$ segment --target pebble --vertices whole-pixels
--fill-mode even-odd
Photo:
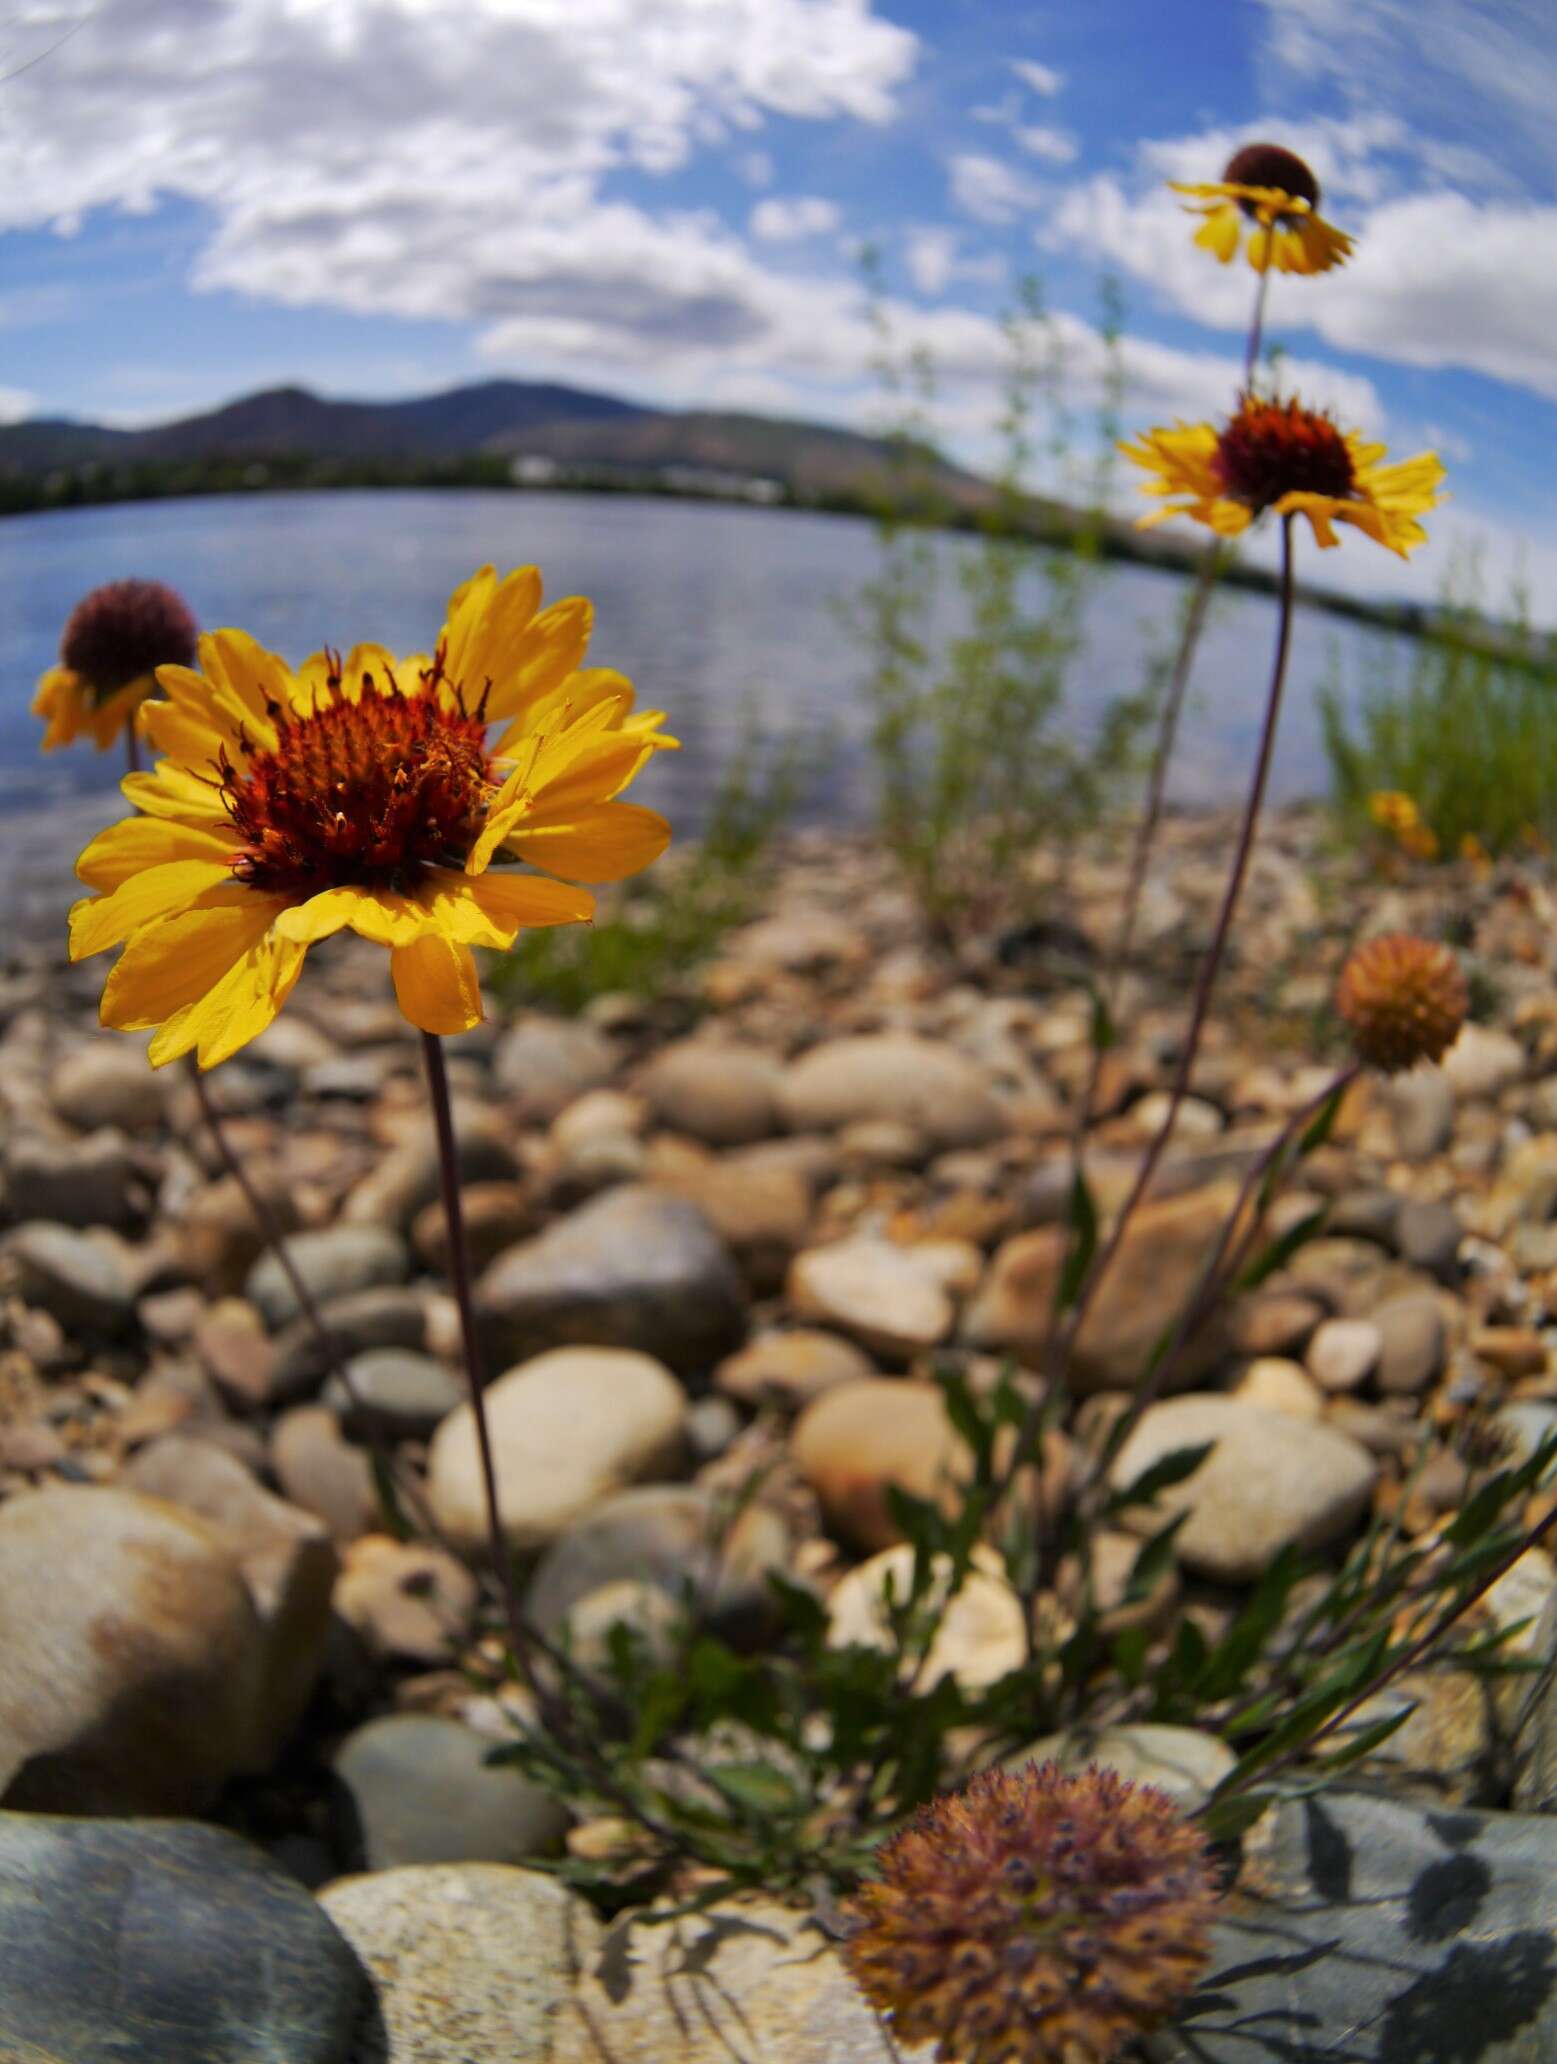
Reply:
[[[1443,1074],[1456,1097],[1464,1101],[1495,1098],[1522,1078],[1526,1064],[1524,1049],[1517,1040],[1504,1031],[1468,1022],[1441,1063]]]
[[[375,1428],[390,1440],[426,1438],[466,1395],[464,1380],[443,1363],[415,1350],[393,1347],[372,1349],[352,1356],[341,1373],[329,1378],[322,1399],[352,1434],[362,1436]]]
[[[455,1661],[468,1632],[480,1596],[476,1579],[463,1564],[437,1546],[413,1541],[403,1542],[383,1534],[366,1534],[345,1549],[342,1571],[334,1589],[333,1608],[355,1631],[374,1657],[418,1662],[430,1667]]]
[[[751,1409],[770,1406],[797,1412],[811,1400],[839,1384],[875,1373],[871,1360],[859,1347],[837,1334],[811,1327],[798,1327],[791,1330],[759,1333],[743,1348],[720,1363],[714,1374],[715,1388]]]
[[[14,1272],[20,1297],[54,1317],[66,1331],[112,1337],[128,1332],[132,1326],[137,1289],[121,1252],[106,1239],[53,1222],[34,1220],[16,1226],[4,1236],[2,1252]]]
[[[499,1743],[455,1720],[424,1714],[393,1714],[355,1728],[335,1753],[333,1769],[350,1795],[367,1869],[384,1870],[406,1865],[476,1862],[514,1864],[559,1850],[569,1817],[563,1804],[510,1766],[487,1761]]]
[[[1377,1385],[1383,1393],[1416,1395],[1428,1387],[1443,1370],[1447,1351],[1447,1330],[1440,1304],[1430,1292],[1415,1292],[1393,1297],[1378,1305],[1371,1316],[1382,1341],[1376,1372]]]
[[[404,1283],[409,1273],[409,1259],[404,1242],[387,1227],[339,1224],[322,1230],[293,1235],[284,1243],[303,1284],[318,1305],[381,1286]],[[253,1266],[245,1286],[245,1295],[259,1310],[273,1333],[300,1316],[300,1307],[292,1285],[277,1255],[267,1253]]]
[[[521,1119],[549,1124],[577,1095],[610,1082],[619,1067],[620,1051],[613,1041],[588,1025],[531,1015],[519,1020],[503,1034],[496,1051],[493,1071],[498,1088],[516,1103]]]
[[[932,1272],[915,1261],[911,1251],[881,1239],[862,1235],[798,1254],[791,1268],[787,1286],[789,1305],[799,1316],[845,1333],[866,1349],[889,1360],[901,1361],[944,1340],[953,1328],[954,1306]]]
[[[149,1067],[143,1052],[121,1038],[94,1040],[59,1062],[49,1081],[49,1099],[58,1115],[79,1131],[91,1132],[108,1125],[130,1133],[151,1130],[163,1121],[166,1082]]]
[[[667,1367],[648,1354],[617,1348],[556,1348],[511,1369],[488,1388],[485,1398],[505,1533],[514,1549],[542,1548],[618,1490],[641,1479],[673,1475],[681,1468],[688,1396]],[[474,1417],[469,1403],[460,1405],[438,1428],[429,1454],[428,1495],[439,1528],[462,1552],[485,1552],[488,1532]]]
[[[1211,1454],[1191,1476],[1163,1490],[1150,1507],[1133,1508],[1126,1516],[1132,1530],[1154,1531],[1180,1510],[1189,1515],[1174,1537],[1174,1554],[1192,1572],[1225,1583],[1251,1583],[1285,1546],[1316,1550],[1344,1538],[1365,1513],[1376,1476],[1376,1464],[1364,1448],[1331,1426],[1312,1424],[1219,1395],[1186,1395],[1150,1405],[1112,1465],[1109,1478],[1117,1488],[1127,1487],[1168,1454],[1213,1443]]]
[[[1320,1389],[1300,1364],[1279,1357],[1262,1357],[1247,1365],[1232,1394],[1243,1402],[1311,1421],[1320,1419],[1324,1412],[1324,1398]]]
[[[367,1454],[344,1439],[337,1414],[324,1406],[297,1406],[283,1414],[271,1430],[270,1457],[277,1478],[288,1499],[321,1519],[336,1540],[347,1543],[371,1529],[379,1515],[379,1502]]]
[[[1387,1102],[1393,1122],[1397,1149],[1402,1158],[1417,1164],[1429,1161],[1447,1149],[1453,1136],[1455,1109],[1454,1089],[1440,1068],[1420,1066],[1395,1078],[1388,1087]]]
[[[79,1819],[0,1811],[0,2056],[33,2064],[117,2064],[132,2057],[162,2064],[348,2064],[354,2032],[371,2016],[367,1980],[347,1943],[307,1890],[262,1851],[224,1829],[176,1820]]]
[[[476,1288],[477,1313],[489,1366],[508,1365],[546,1350],[584,1342],[600,1347],[640,1349],[684,1375],[702,1376],[739,1343],[746,1327],[746,1293],[728,1253],[701,1212],[682,1199],[633,1183],[608,1192],[502,1256],[483,1273]]]
[[[6,1144],[4,1159],[4,1194],[10,1211],[78,1228],[100,1225],[126,1230],[138,1225],[146,1215],[151,1193],[141,1165],[123,1131],[108,1127],[79,1140],[62,1141],[18,1135]]]
[[[344,2064],[515,2064],[532,2059],[550,2064],[590,2064],[590,2047],[573,2003],[574,1987],[601,1953],[602,1929],[590,1906],[552,1877],[493,1862],[414,1865],[338,1879],[319,1894],[319,1906],[352,1948],[374,1984],[377,2023]],[[595,2054],[625,2058],[634,2052],[618,2050]]]
[[[1378,1326],[1368,1319],[1332,1319],[1320,1324],[1309,1341],[1305,1357],[1308,1372],[1323,1391],[1333,1395],[1356,1391],[1377,1368],[1384,1350],[1384,1338]]]
[[[277,1403],[313,1396],[341,1358],[378,1349],[421,1350],[428,1337],[428,1309],[421,1296],[407,1286],[384,1286],[333,1299],[319,1311],[326,1331],[324,1340],[311,1319],[299,1316],[272,1341],[275,1359],[270,1378],[272,1396]]]
[[[968,1576],[953,1597],[950,1593],[951,1560],[938,1556],[932,1567],[928,1600],[941,1617],[918,1681],[924,1691],[949,1676],[965,1691],[982,1689],[1021,1667],[1028,1658],[1022,1601],[1010,1584],[999,1556],[986,1547],[975,1547]],[[882,1551],[845,1574],[828,1596],[828,1646],[861,1646],[888,1651],[893,1644],[888,1597],[900,1604],[910,1595],[915,1551],[906,1543]]]
[[[472,1268],[478,1270],[537,1229],[537,1213],[528,1191],[521,1184],[505,1179],[461,1185],[461,1204],[466,1241]],[[447,1274],[449,1249],[446,1214],[440,1199],[427,1203],[412,1219],[411,1242],[419,1260],[435,1274]]]
[[[1183,1726],[1148,1722],[1105,1728],[1096,1732],[1055,1733],[1040,1738],[1019,1754],[1005,1759],[1004,1768],[1019,1770],[1031,1762],[1058,1761],[1067,1771],[1082,1772],[1095,1763],[1132,1782],[1149,1784],[1166,1793],[1186,1812],[1196,1812],[1234,1767],[1237,1759],[1234,1751],[1212,1733]]]
[[[1450,1203],[1427,1200],[1407,1200],[1401,1205],[1395,1221],[1394,1242],[1397,1251],[1403,1260],[1445,1281],[1451,1281],[1457,1273],[1459,1248],[1464,1229],[1455,1208]]]
[[[789,1067],[782,1080],[781,1105],[790,1130],[836,1131],[858,1120],[889,1120],[910,1125],[935,1148],[975,1147],[1001,1137],[1006,1127],[1001,1105],[982,1070],[952,1048],[910,1034],[884,1033],[824,1042]]]
[[[53,1486],[12,1496],[0,1508],[0,1653],[6,1658],[0,1692],[0,1803],[37,1812],[176,1813],[200,1810],[233,1772],[255,1768],[258,1727],[263,1643],[260,1624],[236,1560],[218,1531],[192,1513],[118,1487]]]
[[[639,1086],[657,1123],[716,1148],[739,1146],[760,1140],[780,1130],[779,1087],[783,1071],[769,1054],[703,1039],[677,1042],[661,1050],[639,1081]]]

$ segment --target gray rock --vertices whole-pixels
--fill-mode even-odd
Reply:
[[[1542,1399],[1516,1399],[1499,1407],[1492,1415],[1491,1426],[1501,1442],[1500,1462],[1518,1466],[1535,1454],[1542,1445],[1557,1435],[1557,1403]]]
[[[1150,1405],[1113,1463],[1109,1476],[1116,1487],[1127,1487],[1167,1454],[1212,1443],[1212,1451],[1192,1475],[1163,1490],[1149,1507],[1135,1508],[1126,1516],[1131,1527],[1154,1530],[1180,1510],[1189,1515],[1173,1539],[1175,1553],[1187,1568],[1220,1582],[1252,1582],[1284,1546],[1319,1549],[1343,1537],[1366,1511],[1377,1471],[1373,1458],[1358,1443],[1328,1426],[1310,1423],[1217,1395],[1187,1395]]]
[[[390,1285],[332,1299],[320,1312],[329,1339],[326,1345],[308,1317],[297,1317],[276,1336],[269,1392],[273,1403],[291,1402],[312,1396],[336,1366],[337,1359],[377,1349],[421,1350],[427,1338],[427,1311],[420,1297],[410,1288]]]
[[[125,1134],[109,1127],[80,1140],[66,1141],[18,1136],[8,1144],[5,1154],[5,1195],[9,1209],[30,1218],[48,1220],[78,1228],[97,1225],[128,1229],[144,1217],[150,1193]]]
[[[1389,1085],[1386,1098],[1394,1123],[1397,1148],[1402,1158],[1417,1163],[1427,1162],[1447,1149],[1453,1133],[1455,1103],[1453,1090],[1440,1068],[1419,1067],[1395,1078]]]
[[[104,1126],[117,1126],[128,1132],[154,1129],[163,1118],[167,1079],[152,1071],[143,1052],[121,1039],[101,1039],[84,1046],[60,1062],[49,1083],[49,1096],[55,1112],[80,1131],[93,1131]]]
[[[735,1147],[762,1139],[781,1129],[777,1095],[782,1072],[771,1056],[756,1050],[694,1038],[663,1049],[646,1070],[639,1086],[656,1121],[713,1147]]]
[[[323,1400],[349,1430],[360,1435],[376,1428],[391,1440],[426,1438],[466,1394],[463,1382],[446,1365],[425,1354],[394,1347],[373,1349],[352,1357],[346,1367],[346,1381],[337,1373],[326,1385]]]
[[[1095,1733],[1081,1731],[1044,1736],[1016,1756],[1005,1759],[1005,1768],[1019,1770],[1031,1761],[1057,1760],[1068,1771],[1081,1772],[1094,1762],[1132,1781],[1148,1783],[1170,1794],[1186,1812],[1196,1811],[1233,1769],[1237,1757],[1219,1737],[1199,1729],[1158,1723],[1138,1723],[1107,1728]]]
[[[604,1587],[628,1579],[647,1581],[678,1600],[689,1593],[704,1600],[712,1620],[728,1638],[767,1624],[772,1612],[764,1580],[768,1570],[784,1570],[791,1548],[788,1530],[774,1512],[751,1504],[725,1533],[720,1553],[721,1505],[707,1489],[690,1485],[651,1485],[619,1492],[574,1524],[545,1553],[536,1569],[525,1601],[528,1614],[543,1632],[555,1633],[581,1600]]]
[[[5,1238],[4,1251],[15,1271],[18,1291],[24,1301],[45,1310],[68,1331],[116,1336],[132,1327],[137,1288],[121,1253],[105,1238],[99,1239],[61,1224],[36,1219],[15,1227]]]
[[[1557,2052],[1557,1821],[1536,1816],[1424,1808],[1334,1789],[1284,1806],[1247,1841],[1259,1841],[1258,1897],[1239,1897],[1215,1929],[1212,1967],[1173,2029],[1147,2040],[1146,2053],[1157,2064],[1247,2064],[1267,2055],[1303,2064],[1546,2064]]]
[[[1467,1024],[1442,1062],[1442,1070],[1456,1096],[1463,1101],[1495,1098],[1521,1078],[1527,1061],[1520,1042],[1504,1031],[1477,1024]]]
[[[354,1225],[384,1225],[404,1232],[419,1212],[441,1196],[440,1162],[435,1134],[430,1126],[391,1148],[347,1197],[342,1213],[343,1222]],[[488,1104],[454,1096],[456,1156],[462,1185],[512,1180],[518,1168],[509,1123]]]
[[[304,1284],[317,1303],[323,1305],[353,1293],[404,1282],[409,1274],[409,1258],[404,1241],[386,1227],[339,1224],[326,1229],[293,1235],[284,1244]],[[244,1293],[261,1312],[272,1331],[278,1331],[301,1314],[297,1298],[277,1255],[267,1253],[253,1266]]]
[[[1382,1344],[1376,1375],[1378,1388],[1386,1394],[1415,1394],[1425,1389],[1443,1370],[1447,1346],[1447,1328],[1437,1299],[1429,1292],[1405,1292],[1378,1305],[1370,1315],[1380,1332]]]
[[[367,1867],[376,1871],[404,1865],[471,1862],[516,1863],[558,1850],[570,1817],[561,1803],[510,1766],[489,1764],[488,1757],[501,1744],[454,1720],[426,1714],[396,1714],[370,1721],[350,1734],[335,1755],[334,1769],[352,1797]]]
[[[1402,1259],[1445,1281],[1452,1280],[1457,1273],[1459,1244],[1464,1232],[1452,1203],[1432,1200],[1408,1200],[1401,1205],[1395,1221],[1394,1244]]]
[[[789,1307],[804,1319],[818,1322],[854,1337],[863,1347],[890,1360],[904,1360],[943,1341],[952,1329],[955,1313],[951,1299],[927,1268],[915,1262],[913,1250],[878,1237],[855,1235],[828,1245],[810,1249],[797,1256],[787,1278]]]
[[[679,1373],[698,1376],[738,1345],[745,1331],[745,1292],[728,1253],[695,1206],[642,1185],[629,1185],[608,1192],[502,1256],[483,1273],[475,1292],[478,1318],[490,1366],[503,1366],[553,1348],[578,1344],[631,1348],[660,1357]]]
[[[255,1711],[262,1692],[263,1635],[241,1572],[222,1535],[195,1515],[124,1489],[57,1486],[13,1496],[0,1509],[0,1801],[32,1811],[183,1813],[203,1807],[232,1773],[257,1766]]]
[[[1383,1335],[1370,1320],[1335,1319],[1323,1322],[1310,1338],[1305,1355],[1306,1366],[1322,1390],[1335,1395],[1356,1390],[1376,1368],[1383,1350]]]
[[[904,1033],[882,1033],[831,1041],[813,1049],[790,1067],[783,1080],[781,1100],[791,1130],[836,1130],[861,1119],[886,1119],[910,1125],[935,1148],[978,1147],[1002,1136],[1006,1129],[1005,1113],[983,1070],[950,1046]]]
[[[0,1816],[0,2051],[7,2060],[96,2064],[348,2064],[354,2030],[374,2019],[368,1981],[345,1940],[302,1885],[260,1850],[221,1828],[177,1821],[80,1819],[6,1812]]]
[[[485,1400],[502,1516],[507,1536],[515,1548],[543,1547],[627,1484],[675,1472],[683,1459],[687,1398],[681,1386],[663,1365],[649,1356],[624,1349],[558,1349],[524,1362],[488,1387]],[[427,1486],[432,1511],[443,1534],[462,1551],[483,1552],[489,1535],[475,1419],[468,1402],[450,1414],[432,1439]]]
[[[548,1124],[574,1097],[610,1081],[620,1063],[620,1048],[592,1026],[534,1015],[522,1018],[503,1035],[496,1052],[493,1071],[499,1088],[517,1103],[522,1119]]]
[[[293,1503],[320,1518],[337,1541],[350,1542],[371,1529],[378,1520],[379,1503],[367,1454],[344,1440],[336,1414],[322,1406],[297,1406],[283,1415],[271,1432],[271,1462],[283,1491]]]
[[[552,1877],[493,1863],[413,1866],[337,1880],[322,1891],[319,1903],[359,1956],[375,1987],[378,2026],[363,2033],[348,2064],[562,2064],[583,2064],[591,2052],[573,2000],[574,1987],[599,1954],[603,1931],[591,1908]]]

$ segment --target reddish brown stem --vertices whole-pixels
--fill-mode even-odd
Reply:
[[[466,1373],[477,1437],[491,1553],[502,1589],[516,1668],[529,1681],[529,1646],[514,1577],[513,1558],[503,1529],[495,1463],[484,1396],[484,1377],[473,1302],[470,1265],[459,1178],[459,1167],[447,1073],[440,1036],[423,1032],[423,1051],[438,1141],[441,1189],[448,1236],[450,1279],[460,1317]]]
[[[1132,1187],[1057,1334],[1049,1360],[1051,1376],[1063,1377],[1082,1325],[1099,1288],[1119,1250],[1133,1214],[1147,1192],[1169,1142],[1189,1088],[1212,997],[1246,876],[1268,781],[1278,727],[1289,652],[1293,609],[1292,517],[1284,517],[1281,529],[1281,578],[1277,643],[1258,752],[1233,860],[1212,940],[1200,965],[1191,1015],[1163,1123],[1148,1147]]]

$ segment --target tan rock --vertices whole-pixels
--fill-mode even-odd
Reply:
[[[973,1550],[973,1567],[954,1597],[950,1592],[951,1562],[938,1556],[932,1573],[929,1606],[939,1614],[939,1624],[918,1679],[924,1691],[949,1675],[965,1690],[981,1689],[1022,1666],[1028,1656],[1022,1600],[1009,1583],[1002,1560],[992,1549],[980,1546]],[[845,1575],[828,1595],[828,1644],[833,1647],[855,1645],[885,1650],[892,1646],[888,1597],[900,1603],[909,1596],[915,1551],[905,1543],[880,1552]]]
[[[871,1360],[854,1344],[828,1331],[802,1327],[790,1331],[760,1333],[745,1347],[719,1365],[714,1378],[716,1389],[750,1407],[773,1405],[797,1411],[832,1387],[875,1374]]]
[[[800,1316],[834,1328],[858,1340],[867,1349],[893,1359],[904,1359],[947,1338],[954,1316],[951,1301],[929,1270],[915,1263],[910,1251],[884,1240],[861,1235],[798,1254],[790,1270],[787,1287],[790,1306]]]
[[[977,1146],[1002,1136],[1007,1128],[1003,1109],[983,1071],[953,1048],[906,1033],[882,1033],[826,1042],[793,1064],[784,1077],[781,1094],[783,1109],[792,1130],[836,1130],[864,1119],[899,1121],[916,1129],[934,1147]]]

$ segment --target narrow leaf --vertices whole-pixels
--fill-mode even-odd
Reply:
[[[1095,1205],[1083,1171],[1078,1164],[1073,1178],[1069,1209],[1071,1238],[1056,1295],[1056,1309],[1062,1312],[1074,1304],[1092,1263],[1098,1243],[1098,1221]]]

